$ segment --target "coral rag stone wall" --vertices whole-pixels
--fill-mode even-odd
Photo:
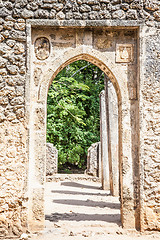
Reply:
[[[160,4],[158,0],[96,0],[33,0],[35,1],[25,0],[23,1],[19,0],[5,1],[0,3],[0,14],[2,17],[13,16],[13,18],[21,18],[25,19],[32,18],[43,19],[50,18],[48,19],[68,20],[72,19],[79,20],[93,20],[106,19],[135,20],[140,19],[148,21],[160,21]],[[12,26],[8,23],[8,27],[12,27]]]
[[[27,169],[26,146],[26,129],[24,107],[25,102],[24,91],[26,67],[26,47],[25,20],[12,18],[12,12],[13,2],[7,1],[0,2],[0,187],[1,191],[0,198],[0,236],[17,235],[22,233],[27,224],[26,207],[27,202],[26,189],[26,173]]]
[[[160,105],[159,100],[160,89],[159,82],[159,50],[159,40],[160,4],[159,0],[79,0],[75,1],[71,0],[66,1],[60,0],[36,0],[32,1],[28,0],[4,0],[0,2],[0,179],[0,187],[1,191],[0,200],[0,235],[3,236],[14,234],[19,235],[27,224],[26,216],[27,212],[26,180],[27,182],[27,150],[26,146],[29,136],[28,137],[26,114],[24,108],[25,100],[24,96],[25,92],[26,72],[26,40],[26,19],[49,19],[66,20],[117,20],[117,27],[123,20],[139,20],[146,23],[148,27],[145,33],[145,41],[146,47],[143,51],[143,71],[141,85],[141,112],[143,115],[141,133],[141,164],[144,165],[145,175],[144,184],[144,200],[142,205],[145,206],[146,212],[143,217],[145,228],[154,229],[160,229],[160,208],[159,171],[159,157],[160,153],[159,132]]]
[[[144,40],[146,49],[146,55],[143,61],[145,79],[143,89],[143,128],[144,146],[143,150],[144,164],[144,205],[145,209],[144,220],[145,228],[150,229],[156,229],[160,230],[160,41],[159,43],[160,35],[160,29],[146,29],[144,36]]]
[[[18,235],[23,232],[26,227],[26,210],[27,196],[25,196],[26,186],[26,165],[25,142],[24,127],[22,123],[17,124],[10,122],[6,121],[6,122],[0,125],[0,159],[1,163],[0,170],[0,187],[1,191],[0,198],[0,237],[13,234]]]

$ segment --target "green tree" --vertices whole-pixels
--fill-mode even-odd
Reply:
[[[99,68],[92,64],[83,60],[79,60],[69,65],[60,72],[53,81],[48,93],[47,108],[47,141],[52,143],[58,148],[58,166],[60,170],[65,163],[70,163],[80,168],[84,167],[86,163],[87,151],[91,144],[99,141],[100,135],[99,96],[104,87],[104,77],[103,73]]]

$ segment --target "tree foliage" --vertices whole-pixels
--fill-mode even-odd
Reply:
[[[79,60],[69,65],[60,72],[53,81],[48,93],[47,106],[47,141],[52,143],[58,148],[58,163],[60,168],[66,163],[70,163],[81,168],[86,164],[87,151],[91,144],[99,141],[100,135],[100,125],[99,102],[99,95],[104,87],[104,77],[103,73],[99,68],[92,64],[83,60]]]

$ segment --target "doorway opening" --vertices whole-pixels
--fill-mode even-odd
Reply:
[[[97,177],[101,179],[103,189],[109,189],[113,195],[119,195],[119,149],[118,145],[119,140],[118,117],[118,102],[116,92],[110,80],[99,67],[86,60],[78,60],[68,65],[59,72],[52,82],[48,91],[47,108],[47,149],[46,174],[51,179],[55,173],[85,173]]]
[[[86,170],[88,150],[92,144],[100,142],[100,106],[99,96],[101,91],[104,90],[104,73],[96,66],[84,60],[79,60],[67,66],[56,76],[51,85],[48,93],[47,108],[47,142],[51,143],[58,149],[58,173],[82,173]]]
[[[47,172],[49,172],[49,183],[46,183],[45,215],[46,223],[46,227],[55,226],[64,230],[73,224],[76,229],[80,221],[84,226],[84,233],[88,227],[92,231],[91,225],[103,225],[102,233],[107,226],[107,224],[120,225],[120,204],[118,199],[111,196],[112,195],[119,196],[119,179],[118,128],[118,104],[116,92],[110,80],[99,67],[85,60],[79,60],[71,63],[61,70],[55,77],[50,85],[47,102],[47,141],[54,146],[59,151],[54,158],[54,151],[47,161]],[[58,173],[64,173],[63,177],[58,175],[52,178],[51,173],[55,176],[55,172],[50,170],[54,164],[53,159],[58,165]],[[98,209],[107,207],[107,212],[105,215]],[[70,173],[74,173],[74,177],[65,175]],[[84,175],[76,177],[75,173]],[[89,213],[92,208],[93,214]]]

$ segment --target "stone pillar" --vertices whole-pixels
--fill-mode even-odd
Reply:
[[[101,159],[102,177],[102,188],[105,190],[109,190],[110,188],[109,170],[108,152],[108,140],[107,127],[106,110],[106,104],[105,91],[103,90],[100,94],[100,131],[101,149]]]
[[[119,194],[119,170],[118,137],[118,104],[116,92],[112,83],[105,76],[105,91],[102,91],[100,95],[100,100],[101,124],[101,151],[102,157],[101,155],[102,165],[102,185],[103,189],[110,189],[112,195],[114,196],[118,196]]]
[[[108,158],[109,170],[109,174],[110,188],[110,192],[113,196],[113,179],[112,162],[112,156],[111,145],[111,141],[110,124],[110,120],[109,105],[109,101],[108,90],[109,92],[108,86],[109,78],[105,75],[104,74],[104,79],[105,91],[105,95],[106,111],[106,119],[107,129],[107,133],[108,149]]]
[[[108,102],[109,124],[110,142],[110,153],[112,168],[112,173],[113,187],[112,192],[113,196],[119,196],[119,159],[118,140],[118,104],[117,95],[115,89],[113,85],[109,80],[108,82]]]

